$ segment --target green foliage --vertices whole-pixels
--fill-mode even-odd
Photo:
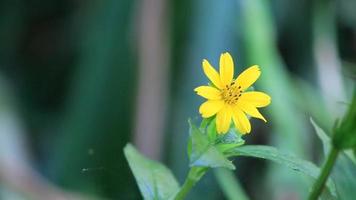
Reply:
[[[309,161],[303,160],[293,155],[289,154],[282,153],[273,147],[261,145],[244,145],[246,146],[239,147],[232,150],[227,154],[230,156],[244,156],[260,158],[272,161],[285,166],[293,170],[309,176],[313,178],[317,178],[319,174],[320,170],[319,168]],[[336,197],[335,185],[330,179],[327,184],[330,192]]]
[[[356,162],[355,155],[353,155],[351,151],[343,151],[339,156],[334,169],[332,173],[332,176],[336,184],[338,195],[341,199],[350,200],[354,199],[354,188],[356,188],[356,181],[354,177],[356,176]],[[331,140],[327,134],[311,119],[311,121],[316,131],[317,135],[323,144],[324,152],[328,152],[331,147]]]
[[[71,21],[66,28],[73,27],[69,34],[73,34],[73,38],[69,38],[69,43],[60,42],[63,47],[62,52],[72,51],[73,65],[68,65],[67,83],[63,87],[68,88],[67,95],[63,96],[57,92],[53,93],[55,98],[62,99],[63,107],[61,111],[55,113],[51,112],[43,115],[41,109],[37,112],[43,117],[37,119],[39,127],[52,127],[56,130],[51,136],[50,143],[46,140],[45,144],[53,147],[48,149],[44,147],[43,151],[48,152],[48,163],[46,163],[48,175],[59,185],[77,192],[102,195],[110,199],[137,199],[138,192],[134,186],[134,181],[128,176],[129,170],[127,165],[123,165],[125,158],[123,154],[117,154],[117,149],[125,146],[132,132],[131,125],[134,91],[129,85],[135,85],[135,64],[127,50],[130,46],[126,39],[128,30],[130,26],[129,21],[134,3],[126,1],[107,0],[109,1],[87,1],[84,7],[78,9],[78,13],[64,17]],[[52,77],[42,71],[30,72],[37,75],[35,80],[44,77]],[[80,168],[103,167],[105,170],[90,170],[84,173],[80,173]],[[42,69],[53,69],[50,63]],[[56,87],[50,86],[50,91],[57,91]],[[48,70],[57,75],[58,71]],[[52,1],[46,1],[50,6]],[[29,118],[36,118],[32,114]],[[51,78],[56,82],[57,78]],[[49,114],[55,114],[51,118]],[[46,130],[43,136],[47,135]],[[86,152],[93,152],[93,155]],[[28,71],[33,71],[30,67]],[[66,66],[62,64],[58,66]],[[37,107],[33,105],[29,107]]]
[[[160,163],[150,160],[146,158],[137,151],[131,144],[127,144],[124,150],[125,155],[131,169],[134,175],[142,195],[146,199],[164,200],[169,199],[173,199],[175,195],[179,189],[179,185],[174,176],[170,170]]]
[[[320,128],[312,118],[310,118],[311,123],[313,126],[317,135],[322,142],[324,152],[325,156],[326,154],[331,148],[330,149],[331,143],[331,141],[329,137],[324,131],[324,130]]]
[[[243,145],[245,141],[246,140],[242,139],[242,134],[238,133],[235,127],[231,127],[229,131],[225,134],[217,134],[216,125],[216,121],[215,117],[213,118],[203,119],[203,120],[200,127],[200,131],[205,135],[207,135],[207,137],[210,143],[214,145],[219,151],[223,153],[230,149]]]
[[[235,169],[235,167],[224,155],[224,154],[219,151],[214,145],[215,144],[210,143],[207,136],[200,131],[192,122],[189,122],[190,126],[191,153],[190,154],[190,165],[191,167],[195,166],[200,167],[209,167],[211,168],[222,167],[230,169]]]
[[[356,174],[356,165],[351,161],[349,157],[342,153],[340,153],[340,154],[332,172],[331,176],[335,182],[339,198],[343,200],[354,200],[355,198],[356,178],[355,180]]]
[[[356,148],[356,96],[356,92],[355,90],[353,97],[353,99],[348,111],[340,125],[340,126],[335,129],[335,133],[332,140],[335,147],[341,150],[344,149]]]
[[[250,200],[240,184],[233,171],[225,169],[214,169],[214,173],[217,180],[220,186],[222,191],[227,199],[232,200]]]
[[[262,145],[247,145],[240,147],[236,148],[232,151],[229,152],[229,156],[244,156],[260,158],[270,160],[286,166],[296,171],[298,171],[313,177],[318,175],[318,169],[315,165],[310,162],[302,160],[292,155],[286,154],[279,152],[276,148],[268,146]]]
[[[216,124],[216,119],[214,118],[210,124],[208,126],[206,132],[207,130],[207,135],[210,142],[211,140],[211,142],[215,141],[216,137],[217,137]]]
[[[240,21],[242,33],[244,34],[243,42],[246,49],[245,54],[247,59],[246,64],[257,64],[261,66],[262,74],[260,78],[255,85],[259,90],[267,92],[272,98],[272,103],[266,111],[269,116],[268,121],[273,122],[271,131],[270,140],[281,150],[289,150],[299,156],[305,156],[305,144],[303,138],[306,132],[304,122],[300,110],[295,107],[294,103],[299,97],[293,93],[293,87],[290,80],[290,75],[287,71],[276,44],[276,30],[273,12],[268,1],[260,0],[244,1],[241,11],[242,16]],[[277,196],[286,196],[288,192],[293,191],[303,197],[306,188],[303,179],[290,174],[287,169],[278,166],[268,167],[265,187],[269,187],[268,193],[272,195],[272,199],[277,199]]]
[[[215,140],[216,144],[215,146],[219,149],[219,151],[224,153],[230,150],[239,146],[242,146],[245,142],[246,141],[242,139],[242,135],[238,133],[237,133],[235,128],[231,128],[226,134],[221,135],[217,135]],[[216,130],[214,131],[216,132]],[[216,135],[216,133],[214,134]]]
[[[326,134],[324,130],[320,128],[312,118],[310,118],[312,124],[315,130],[317,135],[321,141],[322,141],[324,154],[326,155],[326,154],[331,148],[331,141],[330,137]],[[356,166],[356,159],[355,155],[352,154],[352,151],[348,150],[347,150],[343,152]]]

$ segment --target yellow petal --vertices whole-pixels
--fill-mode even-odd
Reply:
[[[220,72],[221,84],[222,82],[223,86],[228,85],[230,84],[233,78],[234,72],[234,65],[233,60],[231,56],[228,52],[221,54],[220,59]]]
[[[214,115],[221,110],[224,105],[224,101],[218,100],[209,100],[205,102],[200,106],[199,111],[203,118],[207,118],[212,116]]]
[[[233,120],[236,127],[241,134],[243,134],[250,133],[251,129],[251,125],[247,117],[239,108],[235,106],[233,110]]]
[[[259,67],[260,66],[255,65],[251,67],[250,67],[244,71],[238,76],[237,81],[237,83],[240,87],[241,85],[241,89],[244,90],[251,86],[259,77],[261,73]]]
[[[262,115],[257,109],[256,107],[255,107],[251,104],[247,102],[242,101],[238,101],[238,102],[237,106],[243,111],[249,115],[253,117],[258,118],[264,121],[265,122],[267,122],[265,118]]]
[[[197,94],[207,99],[212,100],[220,100],[221,98],[221,92],[217,89],[213,87],[209,86],[202,86],[195,88],[195,90],[193,91],[197,92]]]
[[[216,123],[217,133],[219,134],[223,134],[227,132],[228,131],[230,127],[232,114],[232,110],[231,106],[227,105],[225,105],[217,114],[216,119]]]
[[[244,101],[249,103],[258,108],[260,107],[264,107],[270,104],[271,100],[271,97],[268,95],[262,92],[257,92],[253,91],[251,92],[244,92],[240,98],[241,101]]]
[[[218,73],[211,65],[208,61],[204,59],[202,63],[203,69],[204,72],[209,79],[214,85],[220,89],[224,88],[223,87],[221,83],[219,74]]]

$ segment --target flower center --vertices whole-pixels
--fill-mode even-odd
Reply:
[[[226,85],[224,89],[222,91],[222,96],[225,103],[232,105],[237,103],[238,99],[240,98],[242,93],[241,86],[237,85],[234,80],[230,85]]]

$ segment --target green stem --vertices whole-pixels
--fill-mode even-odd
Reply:
[[[178,193],[176,197],[175,196],[175,200],[183,200],[185,197],[195,184],[196,182],[194,180],[187,178],[189,179],[186,179],[181,189]]]
[[[180,190],[177,194],[175,198],[175,200],[184,200],[184,199],[193,187],[200,179],[205,173],[206,172],[206,168],[198,167],[192,167],[189,172],[183,185]]]
[[[317,200],[317,199],[322,192],[325,184],[329,176],[337,158],[339,151],[334,147],[333,146],[322,169],[321,173],[318,178],[314,184],[313,188],[310,194],[308,199],[311,200]]]

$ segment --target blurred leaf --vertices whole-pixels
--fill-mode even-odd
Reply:
[[[349,159],[356,165],[356,155],[352,153],[354,152],[351,150],[346,150],[342,153],[345,153],[346,157],[347,155]]]
[[[328,151],[329,152],[331,144],[331,141],[329,137],[324,131],[324,130],[319,127],[314,121],[311,117],[310,120],[314,128],[317,135],[322,142],[323,146],[324,155],[326,155]]]
[[[354,177],[356,176],[356,160],[354,156],[351,151],[343,151],[339,156],[334,169],[332,173],[332,176],[336,184],[336,186],[340,199],[354,199],[354,188],[356,188],[356,181]],[[327,134],[311,119],[311,121],[315,129],[318,136],[321,140],[323,144],[325,154],[329,151],[331,143],[330,144],[331,140]]]
[[[293,170],[301,173],[307,175],[316,179],[318,177],[320,170],[319,168],[309,161],[303,160],[293,155],[289,154],[282,153],[273,147],[260,145],[244,145],[246,146],[239,147],[229,152],[229,156],[244,156],[260,158],[269,160],[285,166]],[[336,192],[335,185],[330,178],[327,184],[329,190],[333,196],[336,196]]]
[[[338,149],[351,149],[356,148],[356,96],[356,89],[355,89],[352,100],[351,104],[347,107],[349,107],[347,112],[344,117],[340,125],[341,126],[336,127],[336,128],[332,137],[332,141],[334,146]]]
[[[217,167],[222,167],[230,169],[235,169],[235,166],[216,148],[209,141],[206,135],[205,135],[193,124],[189,121],[190,127],[190,137],[192,148],[191,146],[190,165],[191,167],[195,166],[206,167],[216,168]]]
[[[146,199],[160,199],[164,200],[173,198],[179,189],[179,185],[174,176],[170,170],[160,163],[150,160],[146,158],[137,151],[131,144],[127,144],[125,148],[124,147],[124,152],[130,167],[134,175],[142,195]]]
[[[299,97],[293,92],[290,76],[284,63],[277,45],[277,34],[276,30],[278,30],[274,24],[274,17],[271,6],[271,1],[259,0],[251,1],[239,1],[242,5],[241,14],[242,14],[240,23],[242,32],[244,45],[246,50],[245,54],[247,59],[245,63],[249,65],[258,64],[261,68],[262,74],[255,85],[257,89],[268,93],[271,97],[272,101],[267,110],[269,117],[269,121],[273,122],[271,132],[275,133],[270,136],[269,140],[280,149],[285,150],[289,150],[299,156],[304,156],[308,149],[304,139],[306,135],[304,120],[300,109],[295,108],[295,102]],[[305,197],[306,193],[306,187],[303,178],[292,174],[285,168],[275,165],[268,168],[267,179],[264,184],[269,189],[268,193],[273,199],[290,194],[292,192],[301,197]],[[294,113],[289,115],[281,113]]]
[[[310,118],[311,122],[315,129],[317,135],[322,142],[323,145],[324,155],[330,150],[331,141],[330,137],[326,134],[324,130],[319,127],[314,121],[312,118]],[[356,159],[354,155],[353,155],[351,150],[346,150],[348,151],[343,151],[344,155],[345,153],[353,163],[356,164]]]
[[[215,169],[214,172],[216,178],[223,192],[225,197],[229,200],[247,200],[249,199],[247,195],[240,184],[233,171],[228,170],[224,169]]]
[[[128,176],[129,170],[128,165],[123,165],[125,158],[123,154],[117,154],[117,149],[122,149],[126,144],[132,132],[131,123],[133,112],[135,93],[130,85],[134,85],[136,78],[136,57],[129,51],[130,43],[128,39],[131,34],[129,21],[132,17],[131,11],[135,4],[131,1],[125,0],[120,1],[114,0],[106,1],[87,1],[68,17],[70,25],[74,29],[69,32],[74,35],[70,41],[71,45],[75,46],[73,58],[73,66],[68,67],[74,70],[70,77],[67,94],[63,99],[63,109],[56,118],[54,126],[54,133],[50,139],[53,143],[45,142],[52,148],[43,148],[48,156],[45,172],[51,179],[61,186],[78,192],[102,195],[110,199],[137,199],[138,192],[132,179]],[[90,167],[102,167],[110,169],[82,174],[79,170]]]
[[[356,165],[351,162],[351,160],[342,153],[340,153],[336,162],[336,164],[331,175],[336,184],[337,191],[340,198],[340,199],[345,200],[354,200],[355,198],[356,178],[355,180],[356,174]]]
[[[293,77],[293,81],[294,85],[293,89],[294,93],[300,98],[296,98],[297,107],[302,110],[302,112],[307,114],[313,117],[313,119],[317,121],[321,127],[323,127],[327,129],[331,129],[333,125],[333,116],[330,116],[326,104],[322,95],[319,89],[307,81],[299,77]]]

